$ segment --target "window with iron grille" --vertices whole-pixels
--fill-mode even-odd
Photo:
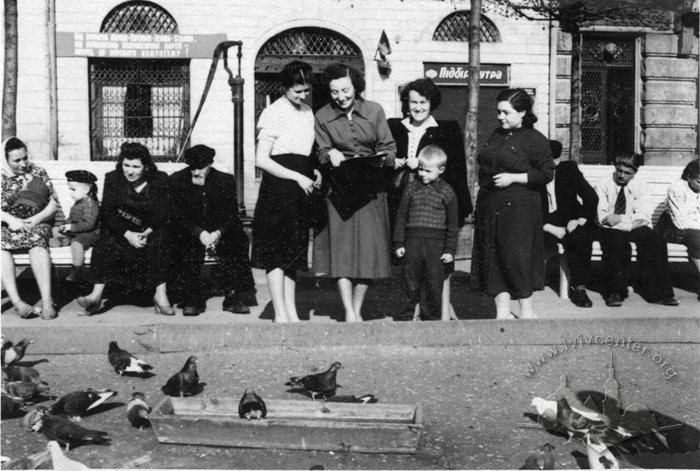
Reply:
[[[140,142],[146,146],[156,161],[167,161],[175,158],[186,135],[189,122],[189,60],[154,59],[112,59],[90,58],[89,71],[91,113],[91,154],[93,160],[116,160],[123,142]],[[103,21],[101,33],[177,34],[177,24],[167,11],[152,2],[133,1],[121,4],[112,10]]]
[[[448,41],[469,42],[469,22],[470,11],[457,11],[444,18],[433,33],[433,40],[438,41]],[[482,14],[481,19],[481,42],[500,42],[501,40],[499,31],[493,22]]]

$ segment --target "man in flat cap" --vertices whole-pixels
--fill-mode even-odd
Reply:
[[[255,295],[256,291],[248,255],[248,240],[237,212],[236,184],[233,175],[212,168],[215,150],[205,145],[196,145],[186,150],[184,154],[188,167],[171,175],[171,190],[173,195],[175,244],[173,275],[179,277],[184,291],[183,316],[195,316],[204,311],[206,303],[198,280],[206,251],[218,257],[221,280],[227,291],[222,308],[226,311],[245,314],[251,312],[248,306],[257,305]]]

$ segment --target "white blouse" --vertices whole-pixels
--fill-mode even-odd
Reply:
[[[687,181],[681,179],[670,186],[668,190],[666,205],[674,225],[680,230],[691,229],[700,230],[700,193],[696,193],[690,189]]]
[[[431,114],[420,126],[415,126],[411,124],[409,116],[401,121],[401,122],[408,131],[407,158],[413,158],[417,156],[418,146],[421,139],[429,127],[439,127],[437,122]]]
[[[271,155],[277,155],[290,153],[309,156],[315,139],[314,128],[314,118],[312,110],[308,105],[304,104],[298,109],[283,95],[262,111],[257,124],[258,132],[258,141],[267,141],[273,144]]]

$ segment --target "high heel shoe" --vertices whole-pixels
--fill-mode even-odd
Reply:
[[[154,310],[155,314],[163,315],[168,316],[174,316],[175,312],[174,308],[170,305],[162,305],[157,302],[155,298],[153,299],[154,305]]]
[[[79,306],[81,306],[84,310],[85,315],[90,316],[94,314],[101,309],[102,305],[102,300],[100,299],[96,300],[92,300],[89,296],[82,296],[77,298],[77,302]]]

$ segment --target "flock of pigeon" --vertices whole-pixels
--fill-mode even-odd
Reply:
[[[111,440],[106,432],[86,428],[80,425],[81,418],[117,394],[116,391],[87,389],[71,392],[61,397],[49,406],[41,405],[26,411],[27,406],[44,400],[49,391],[49,384],[41,379],[37,369],[19,364],[32,340],[23,339],[15,344],[2,338],[2,419],[23,416],[23,423],[27,430],[42,433],[49,441],[46,454],[50,454],[54,460],[70,460],[62,454],[60,445],[65,445],[67,450],[82,444],[106,444]],[[333,402],[346,402],[369,403],[378,402],[371,393],[362,396],[346,395],[336,395],[338,385],[336,381],[337,373],[342,366],[340,362],[335,362],[324,372],[297,377],[291,377],[287,383],[288,391],[302,393],[314,400],[318,398]],[[180,370],[170,377],[161,389],[166,395],[182,397],[196,395],[204,390],[197,371],[197,358],[191,355]],[[129,352],[120,348],[116,341],[111,341],[108,348],[108,359],[117,374],[150,377],[153,367]],[[150,426],[149,415],[151,408],[147,403],[143,393],[135,391],[126,406],[126,417],[133,426],[142,429]],[[238,410],[241,419],[266,419],[267,409],[264,401],[255,391],[246,389],[240,400]]]

